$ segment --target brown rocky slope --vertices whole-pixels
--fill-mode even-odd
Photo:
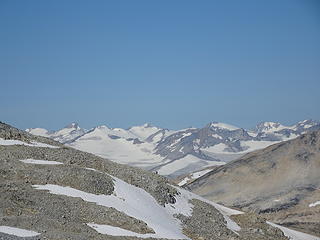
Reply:
[[[320,131],[308,133],[290,141],[279,143],[257,151],[248,154],[223,166],[217,168],[184,187],[206,198],[223,204],[227,206],[239,208],[245,211],[254,211],[271,220],[277,223],[309,233],[320,236],[320,205],[315,204],[320,198]]]

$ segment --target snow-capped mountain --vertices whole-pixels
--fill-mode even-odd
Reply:
[[[162,157],[153,153],[155,143],[143,141],[146,135],[145,132],[149,132],[151,134],[157,130],[153,128],[148,131],[148,127],[142,126],[138,131],[138,127],[134,127],[135,131],[131,132],[132,128],[128,130],[117,128],[112,129],[105,126],[98,126],[89,131],[85,134],[77,138],[73,141],[67,144],[67,145],[77,149],[92,153],[119,163],[132,165],[147,169],[150,169],[162,163],[163,159]]]
[[[66,143],[86,133],[87,130],[80,128],[78,124],[74,122],[57,131],[49,131],[45,129],[41,128],[34,128],[26,129],[26,131],[34,135],[42,136],[51,138],[62,143]]]
[[[291,139],[309,131],[320,129],[319,128],[320,121],[308,120],[303,120],[305,121],[301,121],[296,124],[292,126],[285,126],[279,123],[275,122],[263,122],[257,125],[255,129],[255,131],[257,134],[257,138],[261,139],[262,140],[269,140],[273,141],[273,140],[277,141],[286,140],[289,138]]]
[[[202,128],[190,128],[174,131],[157,127],[147,124],[132,127],[128,129],[116,128],[110,128],[106,126],[99,126],[87,131],[81,128],[76,124],[72,124],[58,131],[50,132],[44,129],[27,129],[28,132],[37,135],[46,136],[80,150],[86,151],[117,162],[156,171],[160,174],[175,177],[203,169],[207,167],[225,164],[225,163],[240,157],[246,153],[267,147],[272,144],[292,139],[306,132],[314,130],[320,129],[320,122],[311,120],[304,120],[292,126],[286,126],[279,123],[271,122],[264,122],[259,124],[252,130],[248,130],[227,124],[223,123],[213,122],[208,124]]]

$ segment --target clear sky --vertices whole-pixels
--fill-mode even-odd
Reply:
[[[320,0],[240,0],[213,1],[165,0],[157,1],[143,0],[86,1],[0,0],[0,99],[1,107],[0,120],[20,128],[37,127],[57,129],[75,120],[87,128],[102,124],[112,127],[127,127],[148,122],[161,127],[176,129],[191,126],[202,126],[211,121],[221,121],[249,129],[261,121],[279,121],[285,124],[290,124],[303,119],[320,119]]]

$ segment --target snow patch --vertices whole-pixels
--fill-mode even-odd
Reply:
[[[216,134],[212,134],[212,137],[220,139],[223,139],[220,135]]]
[[[63,164],[63,163],[55,161],[42,160],[28,159],[24,159],[22,160],[18,160],[24,163],[31,164],[35,164],[50,165],[59,165]]]
[[[269,222],[267,222],[268,224],[281,230],[284,234],[286,236],[291,240],[320,240],[320,238],[315,236],[304,233],[289,229],[285,227]]]
[[[320,205],[320,201],[319,201],[309,204],[309,207],[314,207],[318,205]]]
[[[193,199],[197,199],[207,203],[211,205],[217,209],[223,216],[225,220],[227,223],[227,228],[236,233],[241,230],[241,227],[228,216],[234,215],[243,214],[243,212],[229,208],[223,206],[214,202],[210,201],[195,194],[187,191],[183,189],[173,186],[174,187],[186,198],[190,200]]]
[[[113,236],[130,236],[142,238],[149,238],[151,234],[141,234],[134,232],[118,227],[116,227],[108,225],[104,225],[92,223],[87,223],[87,225],[97,231],[98,233],[105,234]]]
[[[147,124],[145,124],[141,126],[134,126],[132,127],[127,131],[134,135],[138,138],[143,141],[147,139],[147,138],[153,134],[154,134],[160,130],[161,130],[160,128],[152,126],[151,125],[146,123]]]
[[[25,131],[30,133],[34,135],[46,137],[49,137],[50,134],[49,134],[48,130],[47,130],[43,128],[29,128],[31,129],[26,129]]]
[[[202,176],[211,171],[213,170],[211,169],[207,169],[199,171],[198,171],[191,174],[191,175],[186,177],[178,183],[178,186],[182,186],[189,182],[191,180],[193,180],[198,178]]]
[[[74,197],[79,197],[88,202],[94,202],[99,205],[107,207],[112,207],[127,214],[127,215],[143,221],[147,223],[149,227],[155,231],[155,234],[142,234],[146,237],[176,239],[185,239],[187,238],[182,232],[179,220],[173,217],[173,213],[177,212],[184,214],[190,214],[191,206],[187,204],[185,199],[177,197],[177,200],[181,206],[175,206],[167,205],[166,207],[160,206],[152,196],[142,189],[129,184],[117,178],[113,177],[114,181],[114,194],[110,195],[99,195],[88,193],[69,187],[64,187],[62,186],[49,184],[45,185],[34,185],[35,188],[41,190],[49,190],[51,194],[56,194]],[[134,234],[131,232],[126,232],[107,225],[93,225],[90,222],[91,226],[95,226],[97,231],[104,231],[105,234],[114,234],[115,232],[121,234]],[[134,235],[141,237],[141,233],[140,235]],[[128,237],[132,235],[124,235]]]
[[[248,148],[244,151],[240,152],[237,153],[246,153],[261,149],[265,148],[273,144],[279,143],[281,141],[257,141],[251,140],[249,141],[241,141],[241,147],[246,148]]]
[[[15,145],[22,145],[36,147],[41,147],[56,148],[60,148],[57,146],[55,146],[39,142],[31,141],[31,143],[27,143],[19,140],[15,140],[7,139],[0,138],[0,145],[6,145],[4,146]]]
[[[211,123],[211,125],[209,126],[219,128],[226,129],[231,131],[239,129],[238,127],[228,124],[224,123],[220,123],[216,122],[218,123]]]
[[[219,153],[226,153],[225,149],[228,147],[227,145],[223,143],[218,143],[220,144],[216,144],[212,146],[206,148],[202,148],[200,149],[208,152]]]
[[[14,227],[6,226],[0,226],[0,232],[7,234],[16,236],[21,237],[32,237],[40,235],[40,233],[33,231],[23,229]]]

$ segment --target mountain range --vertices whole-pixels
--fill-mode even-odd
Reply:
[[[269,222],[253,213],[246,213],[225,207],[200,197],[176,186],[166,178],[155,173],[126,165],[119,164],[104,158],[69,147],[51,139],[30,134],[0,122],[0,239],[13,240],[65,239],[76,240],[85,240],[89,239],[98,240],[170,239],[201,240],[290,240],[319,240],[319,238]]]
[[[173,178],[212,166],[222,165],[230,161],[238,158],[249,152],[264,148],[273,144],[295,138],[304,133],[315,130],[320,129],[320,122],[312,120],[305,120],[291,126],[285,126],[279,123],[273,122],[263,122],[257,125],[254,129],[248,130],[223,123],[213,122],[208,124],[202,128],[189,128],[178,130],[172,130],[156,127],[149,124],[145,124],[141,126],[135,126],[128,129],[116,128],[110,128],[104,125],[95,127],[89,130],[83,129],[76,123],[72,123],[57,131],[51,131],[41,128],[34,128],[26,129],[26,131],[32,134],[47,137],[65,144],[71,147],[98,155],[116,162],[136,166],[141,168],[158,172],[159,174]]]

